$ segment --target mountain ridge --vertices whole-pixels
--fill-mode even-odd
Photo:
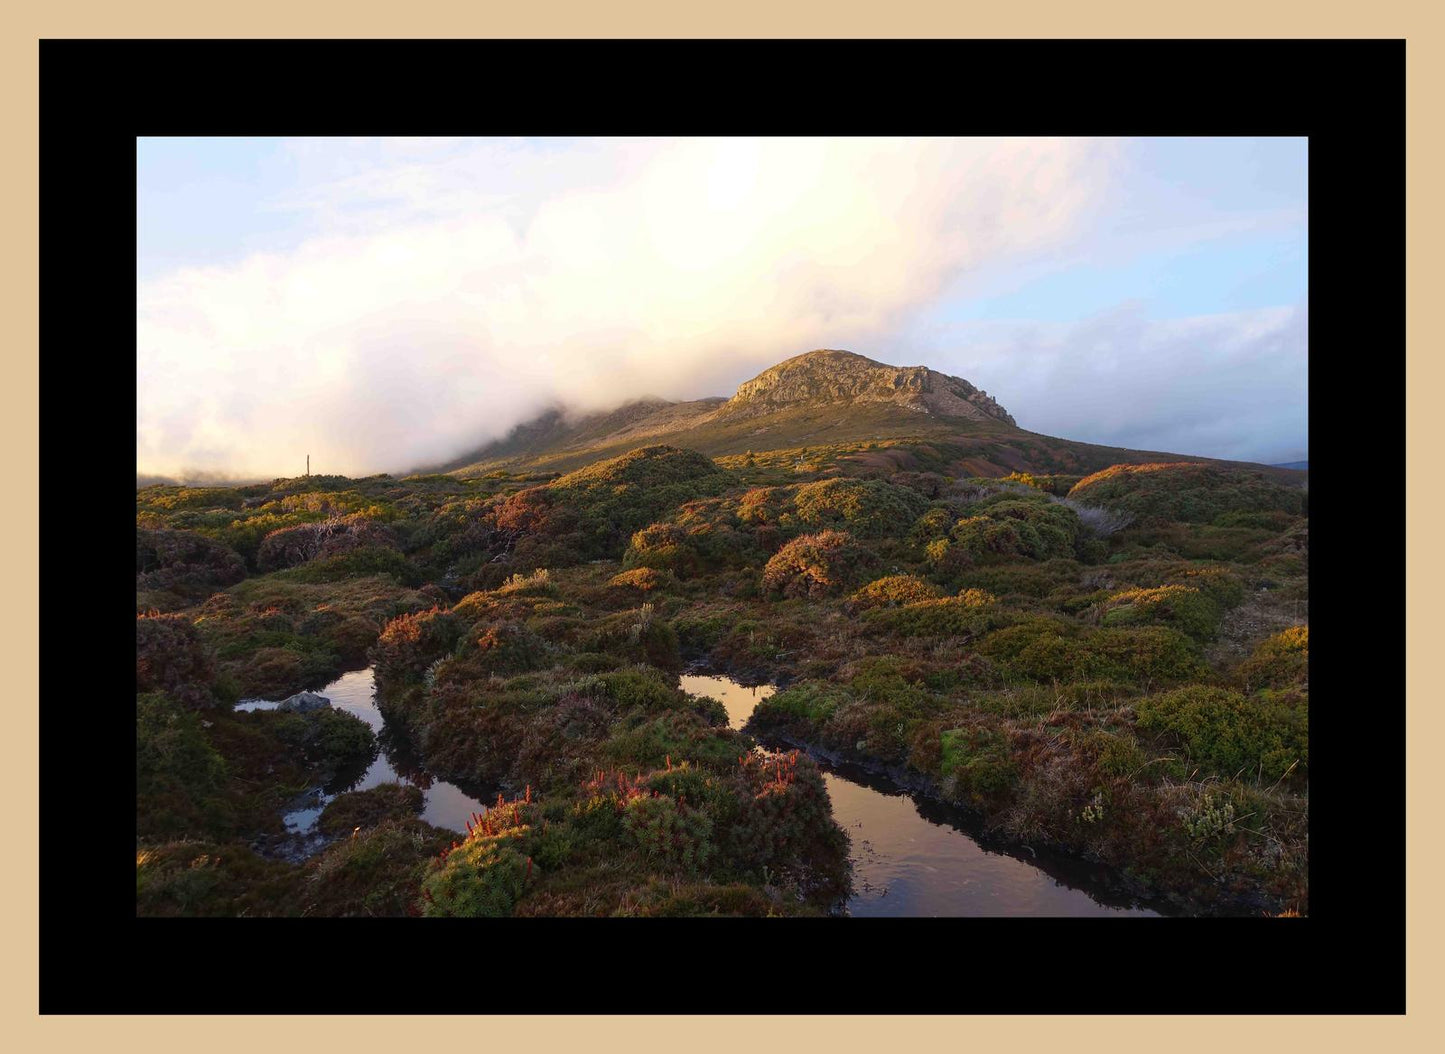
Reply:
[[[893,366],[842,349],[820,349],[787,358],[739,385],[733,396],[674,401],[652,397],[630,399],[607,411],[577,412],[556,404],[510,430],[507,435],[424,471],[466,476],[498,471],[565,472],[643,445],[670,444],[717,457],[824,446],[859,449],[881,443],[936,445],[957,475],[1002,476],[1015,472],[1087,474],[1116,464],[1189,461],[1242,464],[1185,454],[1103,446],[1023,430],[995,398],[966,380],[925,366]]]

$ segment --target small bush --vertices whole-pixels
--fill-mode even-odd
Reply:
[[[819,597],[840,592],[864,570],[864,566],[872,560],[871,554],[857,545],[848,533],[836,531],[824,531],[817,534],[803,535],[785,544],[765,565],[763,577],[764,588],[787,597]]]
[[[1165,685],[1176,684],[1202,675],[1205,669],[1199,657],[1196,645],[1178,631],[1161,625],[1133,628],[1106,628],[1093,633],[1084,643],[1087,657],[1084,665],[1090,676],[1132,681],[1145,685]]]
[[[608,586],[612,588],[634,590],[646,593],[662,588],[674,581],[673,577],[669,572],[656,570],[649,565],[622,572],[609,579]]]
[[[511,915],[526,886],[530,874],[534,881],[540,878],[523,846],[530,827],[524,823],[490,834],[478,830],[449,852],[441,866],[428,874],[422,884],[423,914],[427,916],[482,917],[503,917]]]
[[[1045,499],[1029,500],[1010,498],[977,504],[978,514],[958,521],[950,532],[951,540],[975,562],[983,562],[1018,559],[1043,560],[1074,555],[1080,532],[1080,522],[1073,510],[1061,504],[1052,504]]]
[[[264,537],[257,553],[257,564],[263,572],[293,567],[319,558],[332,557],[364,548],[396,548],[395,536],[387,527],[359,515],[332,516],[320,522],[303,523],[273,531]]]
[[[696,573],[702,567],[698,551],[689,543],[687,533],[679,526],[669,523],[656,523],[634,534],[623,558],[624,568],[647,568],[669,572],[680,578],[686,578]]]
[[[302,891],[308,917],[399,917],[419,914],[417,902],[421,884],[437,854],[445,849],[453,836],[417,821],[393,818],[383,820],[335,843],[309,867]]]
[[[847,601],[846,608],[850,613],[857,613],[881,607],[894,607],[921,601],[941,598],[944,592],[937,586],[911,575],[891,575],[874,581],[854,592]]]
[[[1308,643],[1308,627],[1296,625],[1268,638],[1259,644],[1251,657],[1238,665],[1233,672],[1234,681],[1247,693],[1266,689],[1298,688],[1307,684],[1309,666]]]
[[[707,864],[714,852],[711,840],[712,822],[705,812],[678,803],[672,796],[637,796],[626,803],[623,816],[623,828],[634,846],[651,862],[688,873],[696,873]]]
[[[971,589],[966,596],[946,597],[876,610],[866,616],[868,623],[900,637],[971,637],[996,627],[1000,616],[989,602],[978,599],[989,595]]]

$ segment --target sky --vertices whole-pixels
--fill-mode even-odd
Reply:
[[[1029,431],[1118,446],[1268,463],[1307,459],[1307,139],[364,139],[144,138],[137,141],[137,465],[139,473],[177,478],[268,478],[311,470],[355,475],[405,471],[465,453],[552,405],[605,410],[630,398],[729,396],[739,383],[783,359],[816,348],[844,348],[893,365],[927,365],[985,388]]]

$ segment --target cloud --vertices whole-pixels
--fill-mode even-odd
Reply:
[[[961,275],[1068,239],[1107,184],[1117,144],[1078,140],[986,140],[728,139],[665,141],[400,141],[370,152],[367,164],[337,164],[316,141],[293,146],[308,176],[270,207],[295,212],[311,235],[288,251],[257,254],[230,265],[181,269],[138,286],[138,467],[148,473],[294,474],[310,452],[314,470],[352,474],[401,470],[452,456],[493,437],[555,400],[594,409],[647,393],[676,399],[726,393],[757,370],[805,349],[843,346],[882,357],[904,321]]]
[[[972,323],[937,329],[914,338],[920,345],[957,350],[934,353],[939,368],[961,373],[991,391],[999,383],[998,397],[1024,428],[1045,434],[1117,446],[1270,463],[1304,459],[1307,449],[1308,310],[1302,305],[1168,320],[1150,319],[1138,305],[1124,304],[1105,314],[1068,324]]]

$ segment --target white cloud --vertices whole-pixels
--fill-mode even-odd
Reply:
[[[1116,144],[1073,140],[725,140],[530,144],[512,141],[390,143],[369,167],[327,167],[323,144],[300,144],[314,177],[274,206],[302,213],[320,232],[289,252],[255,255],[233,265],[183,270],[142,284],[138,291],[138,462],[142,472],[225,471],[247,475],[291,474],[311,452],[314,469],[352,474],[403,469],[450,456],[504,431],[552,400],[599,408],[642,393],[678,398],[725,393],[756,370],[815,346],[849,347],[881,357],[900,320],[938,294],[956,275],[1064,240],[1106,183]]]
[[[926,344],[960,350],[935,354],[939,368],[959,372],[992,392],[995,378],[1007,378],[1007,389],[997,395],[1023,428],[1045,434],[1115,446],[1272,463],[1305,458],[1307,429],[1308,312],[1303,305],[1169,320],[1150,319],[1135,305],[1126,304],[1109,313],[1069,324],[969,323],[934,331],[921,338]]]

